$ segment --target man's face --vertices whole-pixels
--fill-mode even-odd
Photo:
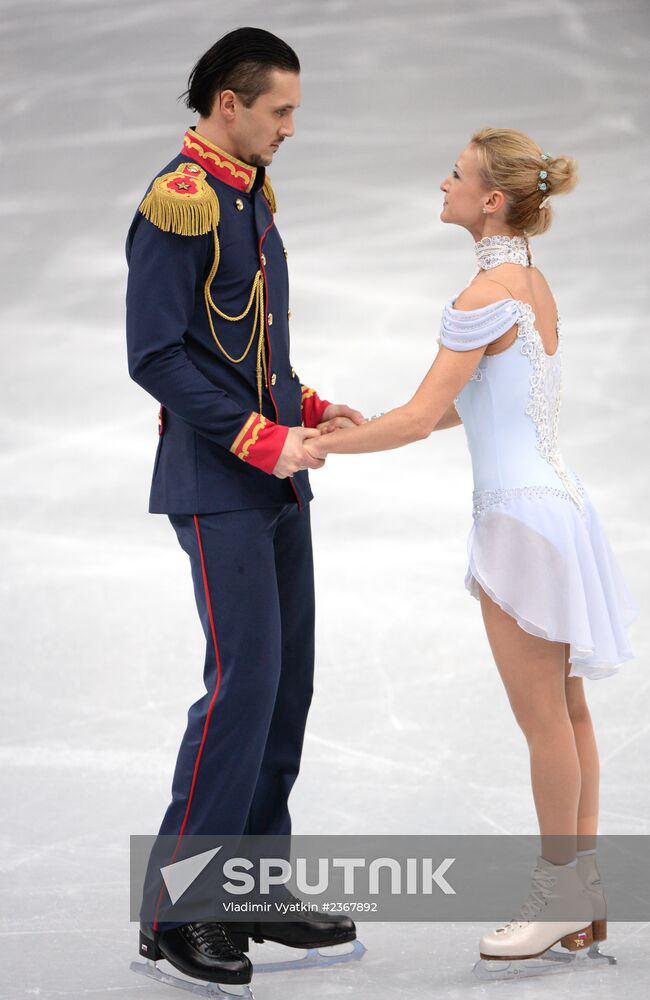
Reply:
[[[254,166],[268,166],[272,161],[274,155],[283,141],[294,134],[293,114],[301,102],[300,79],[297,73],[274,69],[269,75],[269,89],[258,98],[250,108],[246,108],[235,94],[235,113],[230,128],[231,135],[240,159]]]

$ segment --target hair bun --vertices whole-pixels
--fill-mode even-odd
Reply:
[[[560,156],[552,158],[546,162],[545,168],[548,173],[548,180],[550,191],[554,194],[561,194],[568,193],[574,189],[576,185],[578,177],[577,168],[577,162],[575,158],[567,156]]]
[[[517,232],[529,236],[538,235],[548,230],[552,220],[552,210],[548,202],[548,196],[567,193],[573,189],[577,181],[577,163],[573,157],[551,155],[543,151],[537,142],[524,133],[511,129],[482,128],[473,135],[471,141],[477,152],[480,176],[485,189],[502,191],[506,201],[505,221]]]

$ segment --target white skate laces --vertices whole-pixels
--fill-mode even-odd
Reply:
[[[528,899],[521,906],[518,917],[512,919],[503,927],[497,929],[496,933],[512,933],[520,929],[533,920],[544,909],[553,890],[556,880],[552,874],[537,867],[533,869]]]
[[[482,935],[480,942],[480,960],[473,968],[478,978],[484,980],[551,974],[571,968],[584,968],[615,964],[615,959],[600,952],[598,942],[606,939],[606,906],[603,895],[594,888],[588,894],[575,864],[557,865],[540,856],[532,870],[528,894],[516,917],[503,927]],[[578,954],[588,954],[589,962],[581,964],[577,959]],[[554,945],[560,945],[560,950],[554,950]]]

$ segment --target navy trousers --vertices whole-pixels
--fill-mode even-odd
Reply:
[[[292,505],[199,515],[168,515],[181,545],[189,557],[197,606],[206,641],[204,672],[206,694],[191,706],[174,773],[171,800],[160,827],[160,835],[178,838],[189,835],[290,834],[288,797],[299,770],[305,727],[313,689],[314,647],[314,588],[309,506]],[[148,920],[156,897],[161,897],[158,864],[150,867],[145,884],[143,919]]]

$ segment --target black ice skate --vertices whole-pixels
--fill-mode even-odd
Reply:
[[[214,922],[192,922],[170,930],[155,932],[147,925],[142,924],[140,931],[140,955],[147,959],[146,964],[131,962],[131,970],[166,984],[203,997],[240,997],[253,1000],[253,995],[248,985],[252,977],[252,966],[248,958],[236,947],[224,926]],[[208,981],[206,985],[185,980],[161,971],[156,963],[164,958],[176,969],[192,979]],[[222,985],[236,985],[244,987],[243,992],[235,993],[223,989]]]
[[[281,960],[255,964],[255,972],[284,971],[288,969],[300,969],[334,965],[360,960],[367,949],[356,939],[356,928],[354,922],[343,914],[331,914],[301,909],[301,901],[286,891],[280,900],[287,905],[295,905],[298,919],[289,921],[235,922],[225,924],[234,944],[242,951],[249,951],[250,939],[257,943],[271,942],[295,949],[305,950],[307,954],[297,959]],[[327,949],[351,943],[353,947],[341,953],[321,952],[322,947]]]

